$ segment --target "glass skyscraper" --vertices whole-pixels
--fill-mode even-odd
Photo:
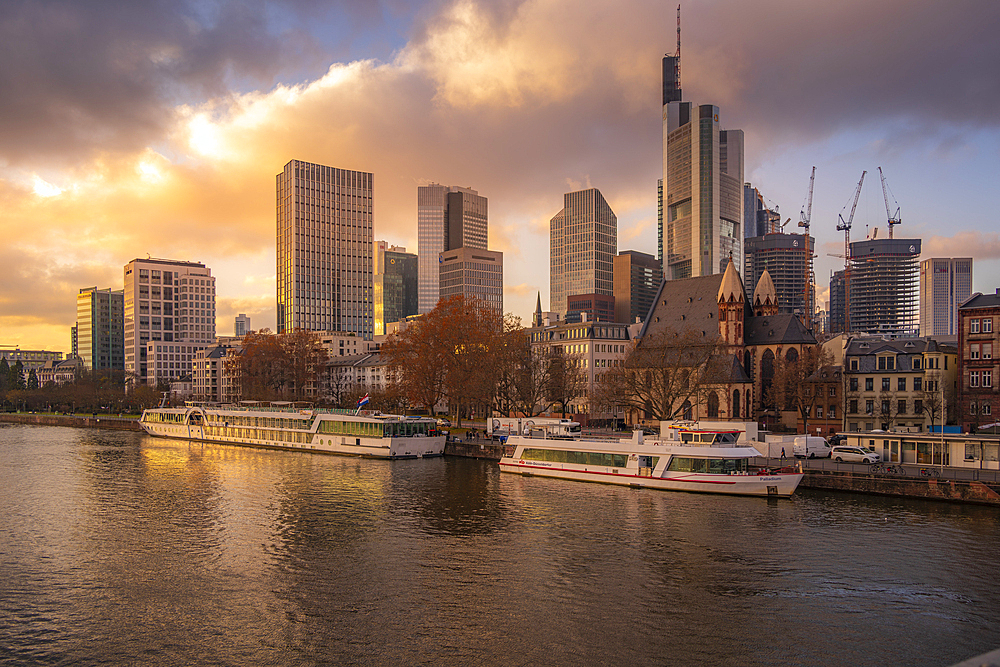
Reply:
[[[125,370],[124,358],[125,343],[124,338],[124,290],[113,291],[109,289],[99,290],[95,287],[80,289],[77,298],[77,345],[75,350],[87,370]]]
[[[957,322],[959,306],[972,296],[973,258],[930,258],[920,262],[920,336],[958,336]]]
[[[279,333],[296,329],[350,332],[371,340],[374,328],[373,301],[373,174],[330,167],[292,159],[276,177],[277,211],[277,328]]]
[[[567,311],[567,297],[575,295],[613,295],[613,263],[617,248],[617,218],[598,189],[593,188],[564,194],[564,208],[550,220],[550,309],[565,318]]]

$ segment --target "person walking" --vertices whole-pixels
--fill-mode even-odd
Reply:
[[[783,462],[786,458],[786,454],[785,449],[786,448],[782,447],[780,455],[780,458]]]

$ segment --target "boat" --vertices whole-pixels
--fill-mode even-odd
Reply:
[[[533,437],[513,435],[506,440],[510,454],[502,457],[499,464],[502,472],[623,485],[639,488],[786,498],[792,495],[803,477],[801,468],[751,470],[750,460],[762,454],[747,441],[741,442],[739,430],[701,429],[695,424],[671,424],[658,439],[647,438],[641,430],[634,431],[631,439],[567,439],[563,437]]]
[[[140,426],[151,436],[183,439],[223,444],[389,459],[422,458],[444,455],[445,437],[433,419],[357,411],[294,407],[287,403],[244,402],[240,404],[219,406],[191,403],[175,408],[158,407],[145,410],[140,419]]]

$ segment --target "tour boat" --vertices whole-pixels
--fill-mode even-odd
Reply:
[[[631,439],[597,440],[512,436],[506,442],[514,451],[500,460],[501,472],[624,485],[641,488],[774,497],[790,497],[803,477],[801,469],[768,470],[750,471],[749,460],[762,455],[752,445],[739,443],[739,431],[699,429],[695,426],[678,424],[667,428],[660,439],[646,438],[642,431],[635,431]]]
[[[438,430],[435,419],[408,417],[368,412],[289,407],[285,404],[247,402],[239,405],[211,406],[191,403],[181,408],[157,408],[145,410],[140,420],[141,427],[152,436],[176,438],[226,444],[391,459],[432,457],[444,455],[445,435]]]

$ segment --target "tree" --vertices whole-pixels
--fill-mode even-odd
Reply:
[[[317,379],[322,372],[328,359],[328,352],[322,345],[319,335],[314,332],[301,329],[296,329],[279,336],[284,353],[283,357],[286,364],[286,384],[291,387],[292,395],[296,400],[316,395]]]
[[[545,394],[547,400],[551,403],[560,404],[562,417],[565,418],[569,403],[586,394],[587,384],[587,371],[577,365],[577,360],[567,358],[562,347],[552,347],[547,358],[547,369],[548,381]]]
[[[35,369],[32,368],[29,372],[26,384],[26,388],[29,390],[37,390],[39,387],[39,383],[37,375]]]
[[[700,331],[689,329],[683,331],[667,330],[648,335],[634,345],[620,365],[610,369],[602,375],[598,383],[597,402],[604,407],[623,407],[657,421],[669,420],[684,415],[708,388],[725,383],[727,366],[723,363],[709,363],[713,359],[723,352],[716,338],[706,338]]]
[[[241,386],[241,394],[244,400],[270,400],[279,397],[284,385],[286,376],[285,368],[287,364],[286,352],[276,336],[267,329],[248,333],[244,339],[242,351],[238,358],[237,365]]]
[[[802,346],[801,352],[790,355],[780,356],[775,359],[774,375],[769,392],[769,400],[772,405],[790,410],[796,410],[803,424],[804,432],[809,433],[809,419],[815,407],[822,397],[815,380],[822,372],[824,368],[830,367],[833,361],[833,356],[820,345]]]
[[[922,392],[920,401],[919,412],[926,414],[930,421],[931,431],[934,431],[936,425],[943,424],[943,421],[939,421],[943,417],[945,409],[945,400],[941,391],[925,389]],[[925,387],[929,383],[925,383]]]
[[[513,413],[528,416],[535,416],[547,410],[553,402],[548,396],[551,380],[552,365],[549,356],[540,350],[532,348],[528,335],[517,323],[518,327],[509,329],[505,334],[499,354],[499,367],[496,403],[499,411],[509,416]]]

